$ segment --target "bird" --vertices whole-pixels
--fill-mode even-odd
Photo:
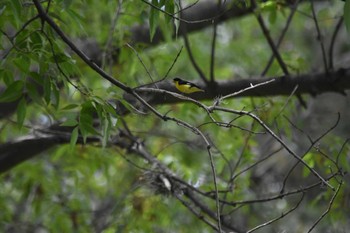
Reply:
[[[205,92],[204,90],[197,85],[191,82],[183,80],[179,78],[174,78],[173,81],[175,85],[175,86],[179,91],[183,93],[188,94],[196,92]]]

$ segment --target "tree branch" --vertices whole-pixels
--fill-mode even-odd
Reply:
[[[284,76],[273,78],[265,78],[257,77],[237,80],[233,78],[225,81],[218,81],[215,87],[211,86],[203,87],[204,83],[196,82],[197,84],[205,89],[205,93],[195,93],[190,96],[197,100],[206,100],[210,99],[214,100],[218,96],[223,96],[228,95],[254,85],[267,82],[274,79],[275,81],[260,86],[240,93],[231,97],[233,98],[242,97],[253,97],[276,96],[288,96],[292,93],[296,86],[298,86],[294,93],[296,95],[305,94],[309,94],[313,96],[328,92],[333,92],[343,94],[345,95],[345,91],[350,89],[350,69],[339,69],[338,71],[323,73],[306,74],[291,76]],[[149,104],[153,105],[168,104],[182,102],[185,100],[168,95],[161,90],[177,92],[173,84],[168,81],[157,83],[159,90],[145,88],[135,89],[141,96],[147,92],[147,99]],[[131,95],[126,94],[124,97],[128,102],[134,106],[137,106],[134,99]],[[118,114],[127,114],[127,111],[119,106]]]
[[[237,18],[251,13],[252,9],[244,4],[237,4],[237,1],[226,1],[226,4],[221,4],[221,8],[217,6],[217,2],[209,0],[207,1],[200,1],[196,4],[192,6],[181,11],[181,18],[178,32],[177,36],[183,36],[183,32],[188,33],[201,30],[201,29],[212,26],[212,20],[215,19],[218,23],[226,21],[232,18]],[[157,30],[151,42],[150,37],[150,30],[148,25],[136,25],[131,30],[131,43],[141,43],[150,45],[154,45],[158,44],[164,40],[164,36],[159,28]],[[174,33],[173,38],[177,35]]]

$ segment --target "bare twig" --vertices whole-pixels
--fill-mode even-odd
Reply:
[[[275,81],[275,79],[269,79],[271,80],[267,80],[267,81],[256,84],[253,85],[251,82],[250,86],[233,93],[229,94],[225,96],[223,96],[217,99],[215,103],[214,102],[213,106],[216,106],[225,99],[230,98],[234,96],[239,95],[244,92],[249,90],[254,89],[257,87],[265,85]]]
[[[183,48],[183,47],[182,45],[176,56],[174,60],[171,65],[167,71],[167,73],[165,75],[160,81],[165,80],[168,76],[170,72],[175,64],[181,53]]]
[[[215,50],[216,46],[217,30],[217,22],[214,22],[213,31],[212,41],[211,50],[210,68],[210,82],[214,82],[215,76],[214,69],[215,71]]]
[[[329,49],[328,57],[329,61],[329,70],[333,70],[334,69],[333,58],[333,54],[335,42],[338,35],[338,33],[343,23],[343,17],[341,17],[337,23],[333,33]]]
[[[217,224],[219,232],[222,232],[221,221],[220,207],[219,200],[219,195],[217,181],[216,169],[215,166],[212,153],[211,152],[210,147],[207,147],[207,149],[209,156],[211,168],[213,176],[214,187],[215,193],[215,202],[216,206]]]
[[[307,150],[304,153],[302,157],[303,157],[313,148],[315,144],[319,141],[334,129],[335,129],[338,124],[340,120],[340,114],[338,114],[338,117],[334,125],[328,129],[317,138],[314,140],[313,141],[309,135],[307,135],[309,139],[311,144]],[[283,184],[281,189],[281,193],[283,192],[287,181],[292,172],[299,163],[299,161],[297,161],[291,168],[288,172],[285,178],[284,179]]]
[[[274,119],[276,120],[284,110],[286,108],[292,97],[292,95],[293,97],[298,88],[298,86],[297,84],[291,93],[288,97],[284,104],[280,110],[275,116]]]
[[[215,19],[213,22],[213,31],[211,47],[211,51],[210,66],[210,82],[213,83],[214,81],[214,77],[215,57],[216,40],[217,36],[217,25],[218,23]],[[220,11],[221,5],[221,0],[219,0],[217,6]]]
[[[220,202],[225,203],[225,204],[234,206],[246,204],[261,203],[277,200],[278,200],[285,197],[298,194],[298,193],[305,192],[309,190],[313,189],[320,186],[323,182],[321,181],[319,181],[315,183],[307,186],[306,187],[302,187],[288,192],[282,193],[277,194],[268,196],[264,198],[261,198],[246,200],[233,201],[231,202],[223,200],[220,200]],[[338,172],[327,177],[325,180],[330,180],[334,178],[338,175],[342,175]]]
[[[296,210],[302,201],[304,197],[304,193],[302,193],[302,195],[300,199],[296,205],[285,213],[282,213],[281,216],[275,218],[269,221],[257,226],[252,229],[247,231],[247,233],[250,233],[255,231],[261,228],[271,224],[274,222],[275,222],[281,219],[295,210]]]
[[[190,44],[187,33],[187,31],[186,27],[182,27],[183,37],[185,45],[187,51],[191,62],[193,66],[199,75],[202,80],[206,83],[208,82],[206,77],[204,73],[197,63],[195,59],[191,49]],[[181,2],[180,1],[179,4],[181,10],[182,8]]]
[[[287,32],[297,9],[297,8],[299,1],[300,0],[297,0],[291,8],[291,11],[288,17],[285,27],[284,27],[278,40],[276,46],[277,50],[279,48]],[[264,76],[265,76],[272,64],[275,57],[275,54],[273,53],[270,58],[267,65],[266,66],[261,75]]]
[[[342,145],[342,146],[336,158],[336,162],[337,166],[340,166],[339,162],[339,158],[341,154],[344,150],[346,145],[347,145],[350,140],[350,138],[347,138]]]
[[[268,43],[272,51],[274,56],[277,60],[282,70],[285,75],[289,75],[289,73],[287,67],[282,58],[279,52],[277,47],[273,41],[273,40],[270,35],[268,28],[267,28],[263,19],[260,13],[256,13],[256,16],[261,28]],[[257,4],[255,0],[251,0],[252,3],[255,7]]]
[[[268,159],[274,155],[279,152],[284,148],[282,147],[281,147],[276,150],[272,152],[264,157],[255,162],[249,166],[241,170],[231,177],[232,182],[233,181],[240,175],[254,167],[261,163],[267,159]]]
[[[136,49],[131,46],[130,44],[126,43],[126,44],[129,48],[133,50],[133,51],[136,55],[138,59],[142,65],[149,77],[151,81],[151,82],[155,84],[156,88],[158,88],[157,85],[154,81],[151,74],[148,69],[144,62],[143,61],[139,54],[136,50]]]
[[[216,225],[212,223],[203,215],[198,211],[194,209],[191,205],[191,204],[186,201],[179,195],[175,195],[176,198],[191,212],[196,216],[197,216],[198,219],[202,221],[208,225],[213,229],[216,231],[218,231],[218,229]]]
[[[343,181],[340,181],[340,182],[330,201],[327,209],[316,221],[311,227],[308,231],[308,233],[312,231],[316,226],[330,211],[332,207],[334,201],[339,192],[341,187],[343,183]]]
[[[325,49],[323,38],[321,31],[319,27],[318,22],[315,11],[314,6],[314,0],[312,0],[310,1],[311,7],[312,17],[314,21],[316,30],[317,32],[317,38],[320,43],[322,54],[323,61],[324,65],[325,72],[328,73],[329,69],[328,71],[327,59]]]
[[[183,29],[183,37],[185,45],[185,47],[188,53],[191,63],[199,75],[201,79],[205,82],[207,82],[207,79],[204,73],[197,63],[195,59],[191,49],[189,40],[188,39],[187,32],[185,30],[187,29]]]
[[[113,37],[114,39],[113,35],[115,31],[118,20],[121,13],[122,5],[122,1],[120,0],[118,0],[117,6],[115,10],[115,14],[114,14],[110,28],[108,37],[107,42],[104,48],[104,50],[102,54],[102,67],[105,67],[107,59],[110,63],[112,62],[111,55],[112,55],[111,51],[114,51],[110,48],[112,47]],[[108,64],[110,66],[111,68],[111,64]]]
[[[190,24],[194,24],[206,22],[210,22],[220,17],[224,12],[223,13],[213,17],[200,20],[186,20],[180,17],[177,17],[176,14],[183,11],[188,8],[191,7],[197,3],[197,2],[194,4],[192,4],[188,7],[183,8],[181,7],[179,11],[173,14],[168,12],[157,6],[145,0],[142,0],[142,2],[163,13],[171,17],[176,20],[178,20],[185,23]]]
[[[306,168],[326,185],[333,190],[334,190],[334,186],[333,188],[317,171],[312,168],[298,155],[279,137],[258,117],[251,113],[244,111],[238,111],[221,107],[217,106],[213,108],[219,111],[228,112],[235,113],[233,114],[245,115],[249,116],[254,119],[274,138],[299,162],[303,164]]]
[[[159,80],[152,82],[154,83],[149,83],[141,85],[135,88],[135,90],[137,89],[138,91],[142,90],[143,87],[146,87],[154,85],[157,89],[157,83],[164,81],[168,76],[170,72],[174,66],[176,62],[182,51],[183,47],[182,45],[179,51],[176,56],[171,65],[167,71],[167,72],[163,78]]]

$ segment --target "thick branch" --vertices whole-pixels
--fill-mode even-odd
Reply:
[[[205,89],[205,92],[191,94],[191,96],[197,100],[206,100],[214,99],[219,96],[224,96],[246,88],[250,86],[265,82],[274,79],[274,81],[264,85],[245,91],[233,96],[236,97],[252,97],[275,96],[288,96],[293,92],[296,87],[295,95],[305,94],[316,95],[328,92],[334,92],[344,94],[346,90],[350,89],[350,69],[341,69],[335,72],[327,73],[305,74],[297,76],[269,78],[260,78],[260,77],[237,80],[233,78],[229,80],[217,82],[205,87],[203,83],[196,83]],[[140,89],[135,89],[141,94],[147,92],[147,98],[145,97],[151,105],[167,104],[180,102],[184,100],[169,95],[161,91],[152,91],[145,88]],[[163,90],[177,92],[174,87],[173,84],[167,81],[156,84],[158,88]],[[125,97],[132,105],[138,107],[139,105],[135,102],[131,96],[126,94]],[[127,114],[124,108],[120,108],[118,113],[123,114]]]
[[[205,1],[200,1],[194,5],[186,9],[181,12],[181,19],[177,36],[182,36],[183,32],[187,32],[188,33],[201,30],[201,29],[212,26],[214,18],[218,24],[232,18],[237,18],[251,13],[252,9],[244,4],[238,3],[238,1],[226,1],[225,0],[226,4],[222,4],[219,9],[216,1],[209,0]],[[150,37],[150,32],[149,25],[136,25],[131,30],[131,43],[141,43],[153,45],[157,44],[164,41],[164,37],[159,29],[156,32],[151,42]],[[175,32],[172,36],[176,36]]]
[[[42,133],[34,133],[33,135],[29,135],[24,138],[2,144],[0,146],[0,174],[4,172],[9,170],[15,166],[38,155],[43,152],[57,145],[68,143],[70,142],[70,138],[71,132],[74,128],[54,125],[45,130],[48,132],[44,133],[44,129]],[[97,142],[101,140],[97,137],[88,137],[87,140],[88,143],[93,142]],[[79,137],[77,143],[83,144],[83,138]]]
[[[0,174],[10,169],[16,165],[31,158],[48,149],[60,143],[60,139],[56,137],[45,137],[41,138],[30,138],[15,142],[11,142],[0,145]]]

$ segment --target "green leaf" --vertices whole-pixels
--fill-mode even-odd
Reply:
[[[112,124],[110,119],[110,115],[107,115],[103,114],[105,115],[102,121],[103,131],[103,137],[102,142],[104,148],[107,145],[109,138],[111,130]]]
[[[47,104],[49,104],[51,99],[51,78],[47,76],[44,79],[44,98]]]
[[[37,83],[42,86],[43,84],[43,82],[44,76],[43,76],[36,72],[29,72],[29,74],[30,78],[31,78]]]
[[[12,83],[14,79],[13,76],[13,72],[10,71],[6,69],[4,70],[0,70],[0,78],[2,78],[5,84],[8,86]]]
[[[15,81],[11,84],[8,87],[4,92],[0,94],[0,102],[11,102],[16,100],[22,96],[23,92],[24,83],[22,80],[18,80],[16,81]]]
[[[268,17],[270,24],[274,24],[276,22],[277,16],[277,11],[275,10],[273,11],[271,11],[268,16],[270,17]]]
[[[73,148],[76,144],[78,139],[79,133],[78,127],[75,127],[72,132],[70,142],[70,146]]]
[[[84,143],[86,143],[86,139],[89,134],[98,135],[100,134],[94,129],[93,124],[93,114],[96,112],[95,109],[92,104],[90,100],[82,105],[82,108],[80,112],[79,121],[79,128],[81,133],[83,137]]]
[[[8,2],[10,2],[10,7],[12,10],[13,14],[15,17],[16,27],[20,26],[19,25],[21,13],[22,9],[21,4],[19,0],[13,0]]]
[[[78,125],[78,121],[75,119],[71,119],[67,120],[60,124],[60,126],[66,126],[71,127],[76,126]]]
[[[350,0],[346,0],[344,6],[344,22],[347,29],[348,34],[350,34]]]
[[[115,108],[110,104],[108,103],[104,105],[104,110],[110,114],[115,117],[117,117],[117,114]]]
[[[30,38],[30,48],[32,51],[39,50],[43,47],[43,41],[41,35],[38,31],[33,31],[35,32],[31,33]]]
[[[311,152],[310,152],[306,154],[303,159],[309,166],[309,167],[314,168],[315,164],[315,154],[314,154]],[[306,177],[310,174],[310,170],[306,167],[304,167],[303,170],[303,176]]]
[[[19,103],[17,107],[17,122],[19,126],[20,129],[23,125],[25,119],[27,106],[25,98],[22,98]]]
[[[26,74],[30,72],[29,67],[30,69],[31,60],[26,56],[20,56],[16,58],[13,61],[13,62],[16,66],[20,70],[24,73]]]
[[[76,104],[69,104],[67,105],[60,110],[69,110],[74,109],[80,106]]]
[[[41,98],[39,93],[38,92],[38,86],[37,86],[32,82],[26,82],[26,89],[29,96],[32,100],[36,102],[41,104],[43,102]]]
[[[57,53],[51,57],[50,60],[51,62],[55,63],[59,63],[71,61],[69,60],[72,58],[64,53]]]
[[[175,6],[174,1],[166,1],[165,4],[165,11],[171,14],[173,14],[175,10]],[[171,23],[172,21],[172,17],[166,14],[165,17],[167,23]],[[170,26],[172,26],[171,24]]]
[[[57,110],[59,106],[60,98],[60,90],[57,86],[55,82],[52,82],[51,83],[51,90],[52,94],[51,101],[52,104],[56,109]],[[52,81],[52,79],[50,80]]]
[[[277,5],[276,1],[268,1],[264,2],[260,4],[260,8],[263,10],[272,11],[276,11],[277,7]]]
[[[153,38],[157,29],[159,22],[159,10],[154,7],[151,7],[149,20],[150,26],[150,40],[152,41]],[[152,0],[151,4],[158,7],[158,0]]]
[[[30,37],[31,31],[27,29],[23,29],[14,39],[15,45],[16,43],[16,48],[17,48],[24,51],[28,51],[28,45],[30,41],[28,38]],[[23,56],[23,53],[22,54]]]

